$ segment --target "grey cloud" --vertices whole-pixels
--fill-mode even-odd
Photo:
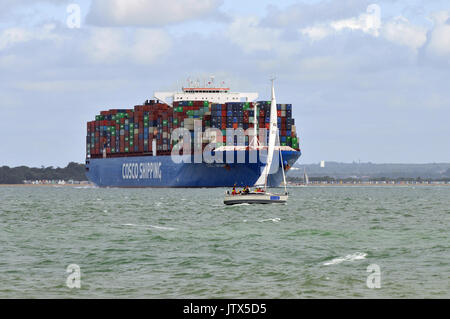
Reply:
[[[296,28],[314,24],[314,23],[332,20],[348,18],[356,16],[366,10],[367,6],[374,2],[367,0],[321,0],[320,2],[314,3],[308,3],[302,2],[291,5],[282,10],[279,9],[275,6],[269,6],[267,12],[267,16],[261,21],[261,25],[267,26],[289,28]]]
[[[45,3],[55,5],[66,5],[66,4],[71,2],[71,0],[2,0],[1,2],[0,19],[3,18],[7,17],[18,9],[22,9],[28,7],[37,5],[41,3]]]
[[[86,19],[87,22],[93,25],[104,26],[127,26],[150,27],[159,26],[178,23],[182,22],[215,15],[221,20],[226,20],[226,16],[216,11],[224,0],[181,0],[177,1],[155,0],[150,0],[145,2],[133,0],[92,0],[91,7]]]

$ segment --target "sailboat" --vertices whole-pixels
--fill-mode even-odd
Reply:
[[[303,183],[304,185],[308,185],[309,183],[309,178],[306,172],[306,169],[304,168]]]
[[[285,171],[280,144],[279,132],[277,124],[277,107],[275,95],[274,84],[275,79],[271,79],[272,83],[272,94],[270,114],[270,120],[269,141],[267,159],[266,164],[260,176],[254,186],[258,187],[256,191],[250,191],[238,194],[232,194],[228,191],[225,196],[224,200],[224,204],[229,205],[240,204],[244,203],[253,204],[257,203],[261,204],[278,203],[286,203],[288,199],[288,195],[286,187],[287,186],[286,182]],[[279,163],[273,161],[273,156],[275,152],[275,145],[277,141],[278,149],[281,161],[281,167],[283,174],[283,181],[285,190],[284,194],[276,194],[267,192],[267,182],[271,169],[272,163],[278,166]],[[264,185],[264,189],[260,188]],[[255,145],[258,143],[255,140]]]

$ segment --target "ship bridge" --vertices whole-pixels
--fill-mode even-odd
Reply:
[[[223,104],[229,102],[251,102],[255,101],[258,97],[258,93],[230,92],[230,88],[220,87],[185,87],[187,88],[182,88],[181,92],[155,92],[154,95],[155,98],[171,106],[173,102],[188,101],[208,101],[214,103],[218,103]],[[172,103],[168,102],[172,99]]]

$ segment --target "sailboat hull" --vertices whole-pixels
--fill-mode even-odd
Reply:
[[[240,195],[226,195],[224,199],[224,205],[249,204],[265,204],[280,203],[278,204],[287,203],[288,195],[273,194],[267,193],[250,193],[252,194]]]

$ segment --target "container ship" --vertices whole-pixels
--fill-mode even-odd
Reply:
[[[277,160],[273,162],[267,180],[267,187],[278,187],[283,179],[283,171],[289,170],[301,155],[291,104],[277,104],[270,101],[257,101],[258,93],[247,93],[231,92],[229,87],[209,85],[189,85],[176,92],[155,92],[154,99],[148,100],[132,109],[113,109],[102,111],[87,123],[86,152],[86,174],[90,181],[101,187],[209,187],[254,186],[266,166],[268,133],[271,123],[271,107],[277,107],[277,127],[278,131]]]

